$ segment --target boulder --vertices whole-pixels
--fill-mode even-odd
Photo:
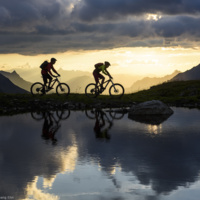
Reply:
[[[153,101],[149,101],[145,102],[135,105],[132,106],[129,111],[129,116],[142,115],[169,115],[173,114],[173,110],[168,106],[162,102],[158,100],[151,100]]]
[[[128,115],[129,118],[134,120],[137,121],[144,123],[157,125],[161,123],[166,120],[167,118],[173,114],[173,110],[168,106],[162,102],[158,100],[151,100],[153,101],[149,101],[134,105],[130,108]]]

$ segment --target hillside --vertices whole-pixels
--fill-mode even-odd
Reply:
[[[16,71],[10,72],[12,73],[4,71],[0,71],[0,75],[1,74],[9,79],[12,83],[25,90],[30,91],[30,88],[32,84],[31,82],[26,81],[18,75]]]
[[[129,93],[136,92],[141,90],[148,89],[152,86],[157,85],[170,80],[180,72],[178,71],[173,71],[175,72],[169,75],[167,75],[163,77],[160,77],[156,78],[158,77],[151,78],[147,77],[137,81],[129,88],[127,89],[127,93]]]
[[[177,74],[174,78],[171,79],[171,81],[180,81],[195,80],[200,80],[200,64],[196,66],[191,69],[186,71],[182,73]]]
[[[0,75],[0,93],[16,94],[23,94],[28,93],[28,92],[12,83],[10,80],[1,74]]]
[[[182,81],[166,82],[162,84],[155,86],[151,87],[150,89],[137,92],[126,96],[127,99],[127,97],[137,102],[141,102],[156,99],[156,100],[160,100],[166,103],[169,103],[173,105],[180,106],[189,106],[191,105],[195,107],[196,105],[200,106],[200,80],[192,80],[190,81]]]
[[[72,93],[85,93],[85,88],[89,83],[94,82],[94,81],[93,77],[89,76],[78,76],[80,77],[76,77],[72,79],[67,83],[70,87],[71,94]]]

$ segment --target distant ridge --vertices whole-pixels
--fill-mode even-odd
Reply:
[[[196,66],[191,69],[186,71],[182,73],[177,74],[176,76],[171,79],[171,81],[180,81],[195,80],[200,80],[200,64]]]
[[[32,83],[24,80],[24,79],[20,77],[18,73],[14,70],[13,72],[0,71],[0,75],[1,74],[10,80],[12,83],[25,90],[30,91],[30,86],[31,88]]]
[[[7,78],[1,74],[0,75],[0,93],[16,94],[19,94],[17,93],[23,94],[28,93],[27,91],[19,87],[14,84]]]
[[[152,78],[146,77],[142,79],[135,82],[127,91],[129,93],[136,92],[141,90],[148,89],[153,86],[163,83],[170,80],[174,77],[179,73],[181,72],[177,71],[177,70],[172,73],[172,74],[164,76],[165,77],[156,77]]]

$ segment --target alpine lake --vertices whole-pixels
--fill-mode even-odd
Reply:
[[[154,123],[150,120],[130,119],[127,114],[113,112],[108,109],[96,110],[73,111],[68,110],[62,111],[53,111],[46,113],[35,112],[8,116],[0,116],[0,199],[29,200],[29,199],[40,200],[200,200],[200,110],[179,107],[172,107],[174,113],[166,119],[161,119]]]

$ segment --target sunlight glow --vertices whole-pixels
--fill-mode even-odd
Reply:
[[[146,19],[148,20],[152,20],[157,21],[162,18],[162,16],[157,14],[147,14]]]
[[[106,50],[76,51],[70,51],[63,53],[52,54],[32,56],[27,56],[15,54],[0,55],[1,64],[0,65],[0,70],[8,71],[17,68],[23,69],[30,68],[35,68],[39,70],[40,64],[45,60],[50,60],[51,57],[55,57],[57,60],[55,68],[57,69],[61,68],[65,70],[78,70],[92,72],[94,69],[94,63],[108,61],[112,64],[109,70],[112,74],[128,74],[146,76],[152,75],[153,76],[162,76],[172,74],[176,70],[183,72],[199,64],[199,60],[200,54],[199,48],[190,48],[174,47],[172,48],[168,47],[146,48],[140,47],[142,48],[119,48]]]
[[[158,125],[148,125],[148,130],[150,134],[155,134],[155,135],[163,133],[162,132],[162,124]]]

